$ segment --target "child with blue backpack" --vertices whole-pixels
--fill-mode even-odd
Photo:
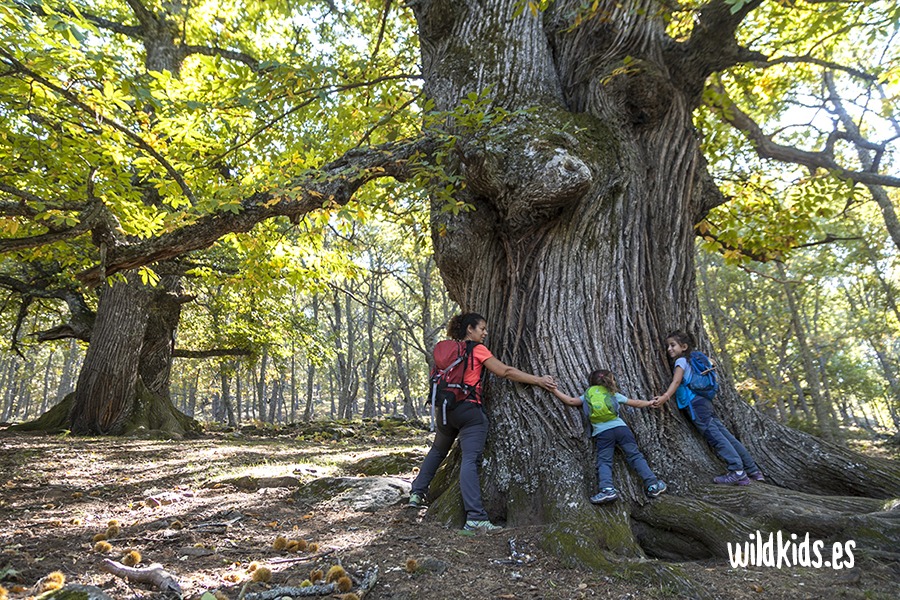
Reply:
[[[751,479],[762,482],[765,477],[743,444],[732,435],[715,413],[712,401],[718,389],[717,377],[713,366],[706,355],[698,351],[692,351],[693,341],[690,335],[682,331],[674,331],[666,337],[667,354],[674,361],[672,382],[664,393],[654,398],[653,406],[659,408],[675,395],[678,409],[684,409],[691,421],[717,453],[727,464],[728,472],[713,479],[713,483],[727,485],[749,485]]]
[[[591,503],[598,504],[615,501],[618,497],[618,492],[613,484],[612,469],[615,446],[622,449],[629,464],[643,480],[647,497],[655,497],[666,491],[667,485],[652,472],[638,447],[634,436],[627,424],[618,415],[619,404],[642,408],[651,406],[652,402],[627,398],[618,391],[614,374],[607,370],[594,370],[589,377],[589,388],[578,398],[566,395],[557,388],[550,391],[568,406],[581,407],[591,422],[592,434],[596,442],[597,464],[600,492],[590,498]]]

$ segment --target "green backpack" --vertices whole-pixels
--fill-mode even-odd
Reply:
[[[590,387],[585,393],[585,397],[587,401],[585,405],[585,413],[590,405],[590,410],[589,419],[592,424],[607,422],[612,420],[618,417],[618,403],[615,399],[613,394],[606,388],[598,385]]]

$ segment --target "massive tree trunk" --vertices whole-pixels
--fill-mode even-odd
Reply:
[[[124,435],[153,431],[158,435],[178,437],[198,431],[199,424],[176,409],[170,399],[169,384],[175,333],[184,299],[180,296],[177,278],[164,277],[159,288],[147,288],[133,275],[125,282],[120,281],[102,288],[96,319],[91,332],[91,339],[74,392],[37,420],[17,427],[23,430],[69,429],[76,434]]]
[[[140,283],[133,281],[117,282],[102,289],[97,317],[92,333],[92,338],[77,382],[70,420],[73,433],[84,434],[116,434],[121,432],[130,416],[137,395],[140,353],[149,318],[150,293]]]
[[[662,347],[667,331],[680,327],[694,333],[702,350],[710,350],[700,318],[694,270],[694,225],[714,204],[724,201],[707,173],[691,118],[707,75],[686,51],[676,51],[661,22],[637,15],[655,13],[652,3],[600,2],[601,10],[576,28],[569,18],[583,2],[556,2],[549,13],[536,15],[526,9],[516,16],[515,1],[467,2],[436,0],[412,3],[420,29],[426,92],[440,110],[454,111],[471,94],[487,93],[489,108],[513,111],[511,116],[489,130],[470,130],[449,119],[446,127],[457,136],[450,167],[465,178],[455,195],[475,207],[472,212],[444,212],[436,199],[432,217],[436,258],[450,294],[464,310],[476,310],[488,318],[488,346],[501,361],[535,374],[553,373],[566,393],[580,393],[590,368],[613,368],[626,395],[646,399],[665,390],[672,374]],[[633,411],[626,415],[652,468],[671,484],[672,495],[647,503],[637,478],[617,459],[616,478],[629,501],[600,511],[587,502],[596,485],[594,462],[579,414],[539,388],[493,379],[486,388],[491,430],[482,481],[488,513],[513,525],[547,523],[546,545],[563,556],[602,567],[608,566],[606,550],[630,556],[674,554],[672,548],[698,546],[712,555],[723,556],[724,542],[761,523],[791,525],[774,502],[762,502],[772,514],[753,521],[754,498],[710,490],[709,480],[725,468],[671,402],[663,411]],[[717,409],[730,429],[747,445],[774,484],[807,492],[886,498],[900,494],[899,470],[779,425],[739,400],[726,373]],[[444,493],[432,506],[432,513],[451,523],[460,518],[458,496]],[[726,538],[722,520],[709,517],[722,513],[735,526]],[[885,518],[883,525],[895,544],[900,534]],[[767,486],[757,494],[778,494],[777,488]],[[678,538],[695,544],[672,544]]]

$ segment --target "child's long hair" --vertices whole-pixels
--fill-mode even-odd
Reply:
[[[618,391],[613,372],[605,369],[600,369],[590,372],[589,381],[590,386],[603,386],[612,393],[616,393]]]
[[[478,313],[471,312],[456,315],[451,318],[448,324],[447,333],[448,337],[455,340],[465,340],[467,332],[469,326],[476,327],[480,323],[486,319]]]

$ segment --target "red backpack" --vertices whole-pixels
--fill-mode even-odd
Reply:
[[[476,386],[466,384],[464,380],[466,369],[474,365],[473,348],[479,343],[472,341],[445,340],[437,343],[433,351],[434,366],[431,372],[431,390],[430,401],[433,418],[436,405],[440,405],[442,409],[443,423],[446,424],[446,413],[458,406],[463,402],[470,401],[480,404],[481,400],[477,395]]]

